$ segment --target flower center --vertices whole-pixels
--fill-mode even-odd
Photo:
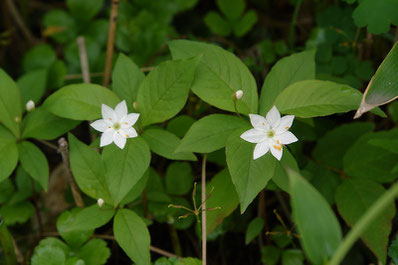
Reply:
[[[113,124],[113,127],[115,130],[119,130],[121,127],[121,125],[117,122]]]
[[[268,132],[267,130],[267,135],[269,138],[273,138],[275,136],[275,132],[273,130],[269,130]]]

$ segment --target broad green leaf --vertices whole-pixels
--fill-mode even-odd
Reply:
[[[66,254],[64,255],[68,255],[70,252],[70,248],[60,239],[53,237],[46,237],[40,241],[38,246],[35,248],[37,249],[39,248],[48,246],[60,248]]]
[[[25,105],[30,99],[37,105],[40,101],[44,94],[46,89],[47,79],[47,69],[40,69],[28,72],[22,76],[17,80],[17,84],[20,90],[22,107],[23,106],[25,109]]]
[[[193,187],[193,182],[194,180],[192,170],[190,164],[186,162],[175,162],[170,164],[166,171],[165,184],[166,190],[168,194],[177,195],[183,195],[188,193]]]
[[[258,19],[256,12],[254,10],[250,10],[246,12],[234,26],[233,31],[234,29],[234,33],[237,37],[241,37],[243,36],[254,26]]]
[[[128,140],[124,149],[121,149],[115,145],[106,146],[103,150],[102,155],[102,162],[104,163],[108,188],[113,200],[113,206],[117,206],[119,203],[127,194],[131,189],[143,176],[149,165],[151,158],[149,147],[141,137],[136,137]]]
[[[363,215],[368,209],[379,197],[385,193],[385,188],[381,185],[373,181],[357,179],[346,179],[338,188],[336,194],[336,201],[339,212],[348,225],[352,227]],[[392,202],[391,205],[381,214],[378,217],[363,233],[361,237],[365,243],[382,263],[385,264],[388,244],[392,226],[391,222],[395,215],[395,206]]]
[[[243,0],[217,0],[216,2],[219,8],[223,13],[229,20],[235,20],[239,18],[242,14],[244,12],[245,6],[245,1]]]
[[[248,224],[245,237],[245,244],[247,245],[256,237],[260,234],[264,227],[264,221],[262,218],[258,217],[256,217]]]
[[[100,10],[102,8],[104,1],[102,0],[83,0],[85,1],[77,0],[67,0],[66,3],[68,8],[73,16],[78,20],[83,21],[87,21],[94,17]]]
[[[69,225],[74,222],[78,213],[83,210],[80,208],[75,208],[69,211],[64,211],[58,218],[56,223],[57,229],[60,235],[65,241],[70,246],[74,248],[78,248],[91,237],[94,231],[94,228],[88,229],[82,229],[76,230],[69,228]]]
[[[22,138],[33,138],[47,140],[52,140],[60,136],[69,131],[78,125],[79,121],[62,118],[51,113],[47,111],[40,107],[31,112],[23,119],[22,126]]]
[[[0,124],[0,183],[10,176],[16,166],[18,162],[18,150],[16,142],[16,139],[12,133]]]
[[[213,192],[206,202],[207,209],[219,207],[221,208],[213,211],[207,211],[207,234],[210,234],[216,227],[222,223],[224,219],[228,216],[235,210],[239,203],[239,198],[235,188],[231,180],[231,177],[227,169],[224,169],[213,177],[206,185],[206,192],[208,195],[213,188]]]
[[[302,250],[300,249],[286,249],[288,250],[284,250],[282,254],[282,265],[303,265],[304,263],[305,258]]]
[[[183,60],[167,61],[160,64],[155,69],[151,71],[141,84],[137,95],[138,109],[141,114],[141,119],[143,126],[146,126],[155,123],[162,122],[176,115],[184,106],[187,100],[189,92],[200,57],[190,58],[192,59]]]
[[[341,228],[337,219],[326,200],[322,197],[316,189],[312,186],[301,176],[293,170],[288,169],[289,178],[291,186],[291,203],[295,222],[300,236],[300,240],[306,255],[313,264],[318,265],[325,264],[331,257],[341,242],[342,236]]]
[[[277,162],[276,165],[274,174],[272,177],[272,181],[280,188],[286,192],[290,193],[290,188],[289,179],[285,168],[286,166],[296,171],[300,171],[296,160],[289,150],[285,149],[282,156],[281,161]]]
[[[18,147],[19,159],[23,167],[28,174],[34,179],[39,182],[43,189],[47,191],[48,184],[49,178],[49,168],[47,160],[45,156],[41,150],[35,145],[28,141],[24,141],[17,144]]]
[[[0,204],[3,204],[10,199],[15,191],[14,185],[10,179],[6,179],[2,181],[0,181]]]
[[[123,199],[120,203],[121,204],[127,204],[134,201],[136,199],[141,195],[146,186],[149,176],[150,168],[148,168],[146,172],[145,172],[143,176],[133,187]]]
[[[30,49],[29,51],[25,53],[22,63],[24,71],[26,72],[49,67],[55,62],[57,58],[55,52],[49,44],[39,44]]]
[[[14,81],[9,77],[5,71],[0,68],[0,120],[15,136],[20,137],[20,129],[19,122],[22,116],[22,112],[20,92],[18,87]]]
[[[306,118],[329,115],[337,113],[347,112],[356,109],[359,105],[361,97],[361,93],[357,90],[346,85],[336,83],[329,81],[311,80],[297,82],[284,89],[275,100],[275,104],[280,112],[286,114],[292,114],[302,118]]]
[[[234,93],[240,89],[245,93],[242,99],[237,101],[237,108],[240,113],[247,114],[257,112],[258,99],[256,83],[248,68],[233,54],[215,45],[185,40],[177,40],[168,43],[171,51],[173,59],[179,59],[188,58],[202,54],[202,59],[197,67],[194,80],[192,86],[192,91],[204,101],[218,108],[228,111],[235,112],[233,97]]]
[[[394,153],[398,154],[398,139],[374,139],[369,141],[369,144],[380,147]]]
[[[391,258],[394,263],[394,264],[398,264],[398,238],[396,237],[392,242],[388,249],[388,256],[391,257]]]
[[[376,107],[387,103],[394,100],[398,97],[398,85],[397,87],[398,79],[398,44],[396,43],[391,50],[377,70],[376,73],[368,85],[363,96],[361,104],[359,107],[355,116],[356,118],[360,117],[363,113],[368,111]],[[398,0],[397,2],[397,8],[398,10]]]
[[[16,223],[22,224],[28,221],[33,215],[35,211],[35,209],[31,202],[25,201],[24,201],[14,204],[7,204],[1,207],[0,212],[1,215],[6,225],[13,225],[18,224]]]
[[[69,41],[74,40],[77,36],[77,26],[75,21],[71,15],[67,11],[62,10],[54,9],[56,10],[51,10],[44,15],[43,20],[43,24],[45,27],[44,33],[48,36],[54,40],[59,43],[65,43]]]
[[[213,33],[222,36],[228,36],[231,32],[232,31],[231,26],[219,13],[213,11],[209,11],[206,15],[204,19],[205,24],[208,26]]]
[[[240,200],[241,208],[241,213],[243,213],[260,191],[263,189],[274,174],[276,163],[277,160],[269,153],[253,161],[253,151],[255,146],[256,145],[245,141],[239,137],[245,130],[239,130],[231,135],[228,140],[226,146],[226,158],[229,171],[231,175],[232,181],[237,191]]]
[[[238,117],[222,114],[211,114],[201,119],[193,124],[188,131],[182,140],[176,151],[178,152],[187,151],[202,153],[209,153],[224,147],[229,136],[234,131],[239,128],[248,128],[248,122]]]
[[[281,59],[275,64],[267,75],[261,90],[261,94],[259,104],[259,113],[264,116],[273,106],[278,95],[287,87],[299,81],[306,80],[315,79],[315,50],[297,53]]]
[[[121,101],[111,90],[101,86],[93,84],[72,84],[64,87],[58,90],[46,99],[43,105],[45,109],[61,117],[77,120],[92,120],[101,118],[101,104],[105,104],[112,108]]]
[[[107,261],[111,254],[111,250],[107,247],[107,243],[104,240],[96,238],[91,240],[84,245],[84,246],[80,248],[76,251],[76,255],[83,259],[85,263],[83,264],[88,265],[99,265],[106,264]]]
[[[93,149],[84,144],[71,134],[68,134],[68,138],[70,150],[70,164],[73,175],[80,189],[86,194],[96,200],[102,198],[108,204],[113,205],[113,201],[109,189],[109,184],[105,176],[105,169],[102,163],[100,154]]]
[[[66,260],[65,254],[63,250],[60,247],[48,245],[44,245],[46,246],[39,246],[35,248],[34,253],[31,259],[31,264],[34,265],[64,265]]]
[[[65,260],[65,265],[86,265],[86,264],[83,259],[77,258],[79,257],[73,256],[75,257],[68,257],[66,261]]]
[[[131,59],[122,53],[120,53],[117,59],[112,75],[112,88],[115,93],[122,99],[126,100],[128,107],[132,110],[134,100],[136,100],[139,87],[145,77],[144,73],[141,70]]]
[[[398,25],[398,18],[396,14],[398,13],[398,1],[394,0],[385,0],[381,1],[367,0],[362,0],[354,11],[352,15],[354,19],[355,23],[358,27],[362,27],[367,26],[367,32],[375,34],[379,34],[388,32],[390,28],[390,24]]]
[[[367,122],[360,122],[354,123],[344,124],[333,129],[326,133],[323,137],[318,140],[316,145],[313,150],[312,154],[316,161],[320,162],[325,165],[338,169],[339,168],[343,168],[343,158],[348,149],[352,146],[357,139],[361,136],[372,131],[375,127],[373,123]]]
[[[353,178],[373,180],[379,183],[387,183],[397,178],[397,174],[392,173],[392,169],[395,167],[398,160],[398,154],[394,154],[383,148],[370,144],[369,141],[377,139],[397,139],[398,135],[398,129],[394,129],[389,131],[384,131],[376,133],[369,133],[362,136],[347,150],[343,159],[344,171],[347,175]]]
[[[149,249],[150,243],[150,236],[147,228],[145,224],[141,218],[137,214],[130,210],[126,209],[119,209],[114,220],[114,233],[116,240],[129,257],[138,265],[150,265],[150,253]]]
[[[277,265],[281,255],[281,249],[271,245],[268,246],[264,246],[261,250],[261,260],[264,264],[271,265]]]
[[[194,258],[190,258],[190,257],[188,258],[183,258],[182,260],[178,260],[176,264],[174,265],[199,265],[203,264],[201,260]]]
[[[47,80],[47,84],[48,88],[53,89],[57,89],[63,85],[65,81],[65,77],[67,73],[67,69],[65,63],[61,60],[57,60],[57,61],[53,63],[51,67],[48,69]]]
[[[181,141],[177,136],[165,130],[161,129],[148,129],[143,132],[142,136],[145,140],[153,152],[159,155],[172,160],[184,160],[197,161],[196,157],[193,153],[184,151],[180,152],[180,151],[176,152],[176,148],[180,145]]]
[[[183,137],[195,121],[191,116],[185,115],[179,115],[169,121],[167,125],[166,129],[177,136],[181,138]]]

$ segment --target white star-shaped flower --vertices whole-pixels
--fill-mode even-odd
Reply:
[[[128,114],[127,106],[124,100],[115,107],[115,110],[104,104],[103,103],[101,108],[103,119],[97,120],[90,124],[93,128],[103,133],[100,140],[100,147],[106,146],[114,142],[119,148],[123,149],[126,143],[126,138],[132,138],[137,136],[136,130],[132,127],[138,119],[140,114],[134,113]]]
[[[254,128],[243,133],[240,137],[246,141],[256,144],[253,154],[253,158],[256,159],[266,154],[270,150],[273,156],[279,160],[281,159],[283,151],[283,145],[285,145],[298,141],[295,135],[289,131],[288,131],[292,124],[294,119],[294,115],[287,115],[281,118],[280,113],[274,105],[271,110],[267,114],[265,118],[262,116],[255,114],[249,114],[251,123]]]

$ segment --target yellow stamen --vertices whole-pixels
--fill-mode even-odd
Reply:
[[[282,150],[282,145],[273,145],[274,148],[280,151]]]

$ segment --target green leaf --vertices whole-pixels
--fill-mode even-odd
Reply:
[[[83,259],[81,259],[75,256],[76,257],[68,257],[66,261],[65,260],[65,265],[86,265],[86,264]]]
[[[31,259],[31,264],[34,265],[64,265],[66,259],[64,251],[59,247],[47,245],[43,246],[39,246],[35,248],[34,253]]]
[[[142,83],[139,89],[137,98],[138,108],[141,114],[141,119],[143,126],[164,121],[176,115],[184,106],[187,100],[189,92],[200,57],[197,57],[185,60],[167,61],[162,63],[149,73]]]
[[[398,12],[398,1],[394,0],[385,0],[381,1],[367,0],[362,0],[354,11],[352,15],[354,19],[355,23],[358,27],[362,27],[367,26],[367,32],[375,34],[379,34],[388,32],[390,28],[390,24],[398,25],[398,19],[396,15]]]
[[[65,81],[65,76],[67,73],[67,69],[65,64],[64,61],[58,60],[48,69],[47,80],[47,84],[48,88],[53,89],[57,89],[63,85]]]
[[[20,121],[22,116],[22,112],[20,92],[18,87],[14,81],[9,77],[5,71],[0,68],[0,120],[15,136],[19,137],[20,133],[20,129],[18,120]]]
[[[74,248],[78,248],[92,236],[94,229],[82,229],[76,230],[68,228],[70,224],[75,222],[77,214],[83,209],[79,208],[75,208],[70,211],[64,211],[58,218],[56,224],[58,232],[65,241],[69,245]]]
[[[387,103],[394,100],[398,97],[398,90],[397,86],[398,78],[398,44],[396,43],[390,51],[377,70],[373,78],[370,82],[363,96],[361,104],[359,107],[355,116],[356,118],[360,117],[363,113],[368,111],[376,107]],[[398,0],[397,3],[397,9],[398,7]]]
[[[134,201],[136,199],[141,195],[146,186],[149,176],[150,168],[148,168],[144,175],[133,187],[129,192],[123,199],[120,203],[121,204],[127,204]]]
[[[69,131],[78,125],[79,121],[62,118],[51,113],[47,111],[40,107],[29,113],[24,119],[22,123],[22,138],[33,138],[47,140],[52,140],[60,136]]]
[[[344,124],[333,129],[327,132],[323,137],[318,140],[316,145],[312,153],[314,158],[319,162],[325,165],[335,168],[343,168],[343,158],[348,149],[352,146],[357,139],[361,136],[372,131],[375,127],[373,123],[367,122],[359,122],[355,123]]]
[[[356,109],[359,105],[361,94],[359,91],[346,85],[336,83],[328,81],[314,80],[307,80],[294,83],[282,91],[276,99],[275,104],[280,112],[286,114],[292,114],[302,118],[306,118],[329,115],[337,113],[347,112]]]
[[[282,254],[282,265],[303,265],[305,259],[302,250],[298,249],[286,249],[288,250],[284,250]]]
[[[259,114],[264,115],[272,108],[279,93],[289,86],[299,81],[306,80],[315,79],[315,51],[311,50],[291,55],[280,60],[272,67],[265,80],[261,90],[261,94],[259,104]]]
[[[50,67],[56,60],[57,59],[55,51],[54,51],[50,45],[46,44],[39,44],[30,49],[29,51],[25,53],[22,63],[24,71],[27,72],[39,69],[46,68]]]
[[[19,159],[22,165],[25,170],[34,180],[38,181],[44,190],[47,191],[49,178],[49,168],[47,160],[45,156],[41,150],[35,145],[27,141],[23,141],[17,144],[18,147]]]
[[[16,223],[22,224],[28,221],[33,215],[35,210],[33,205],[30,202],[26,201],[22,201],[22,202],[14,204],[7,204],[1,207],[0,212],[1,215],[6,225],[13,225],[18,224]]]
[[[204,19],[205,24],[208,26],[213,33],[222,36],[228,36],[231,32],[232,31],[231,26],[225,19],[223,19],[219,13],[213,11],[209,11],[206,15]]]
[[[202,153],[209,153],[224,147],[229,136],[234,131],[239,128],[246,127],[248,128],[248,123],[244,120],[238,117],[222,114],[211,114],[201,119],[193,124],[188,131],[175,151],[179,152],[188,151]]]
[[[202,59],[197,68],[191,90],[204,101],[218,108],[229,111],[235,112],[233,94],[240,89],[244,92],[243,98],[237,101],[237,108],[239,112],[245,114],[256,113],[257,109],[258,99],[256,83],[248,68],[243,64],[241,60],[231,53],[215,45],[185,40],[177,40],[168,43],[171,51],[173,59],[177,59],[188,58],[202,54]]]
[[[388,249],[388,256],[391,257],[391,258],[394,263],[394,264],[398,264],[398,240],[396,237],[392,242],[389,248]]]
[[[261,250],[261,260],[264,264],[271,265],[276,265],[278,262],[281,254],[281,250],[274,246],[270,245],[268,246],[264,246]]]
[[[233,30],[234,30],[234,34],[238,37],[242,37],[243,36],[254,26],[258,19],[256,12],[254,10],[250,10],[244,14],[242,18],[235,24]]]
[[[348,225],[352,227],[363,215],[368,209],[379,197],[385,193],[385,188],[381,185],[372,181],[357,179],[346,179],[338,188],[336,194],[336,199],[338,210]],[[386,256],[392,224],[391,223],[395,215],[395,206],[393,203],[381,214],[378,217],[362,234],[361,238],[383,264],[386,262]]]
[[[111,90],[101,86],[93,84],[74,84],[63,87],[47,98],[43,105],[45,109],[61,117],[77,120],[92,120],[101,118],[101,104],[105,104],[113,108],[121,101]]]
[[[103,149],[102,156],[102,162],[104,163],[108,187],[108,188],[113,200],[113,206],[117,206],[119,203],[127,194],[131,189],[143,176],[146,170],[148,169],[151,158],[149,147],[141,137],[136,137],[128,140],[123,150],[114,145],[107,146]]]
[[[43,21],[43,25],[46,27],[45,31],[46,35],[50,37],[59,43],[66,43],[73,40],[77,37],[77,26],[75,21],[71,15],[63,10],[59,10],[55,9],[57,10],[52,10],[48,12],[44,15]]]
[[[13,171],[18,163],[18,149],[16,143],[16,139],[12,133],[0,124],[0,183],[10,176]]]
[[[39,69],[41,70],[36,70],[28,72],[20,77],[17,81],[17,84],[20,90],[22,107],[31,99],[35,104],[39,103],[45,92],[47,81],[47,69]]]
[[[107,246],[107,244],[104,240],[95,238],[97,239],[93,239],[88,242],[82,247],[76,251],[76,255],[83,259],[85,263],[85,265],[101,265],[106,263],[111,254],[110,250]]]
[[[353,178],[373,180],[379,183],[387,183],[397,178],[397,174],[392,173],[392,169],[395,167],[398,160],[398,154],[394,154],[383,148],[370,144],[369,141],[377,139],[397,139],[398,135],[398,129],[394,129],[389,131],[384,131],[376,133],[368,133],[359,138],[347,151],[343,159],[344,171],[347,175]]]
[[[150,243],[150,236],[147,228],[145,224],[141,218],[137,214],[130,210],[124,209],[119,209],[114,220],[114,233],[116,240],[129,257],[138,265],[150,265],[150,253],[149,249]]]
[[[245,242],[246,246],[247,245],[256,237],[260,234],[264,227],[264,221],[262,218],[258,217],[256,217],[249,223],[246,231]]]
[[[280,162],[277,162],[276,165],[274,174],[272,178],[272,180],[278,187],[287,192],[290,193],[290,188],[289,179],[287,173],[285,169],[286,166],[296,171],[300,171],[296,160],[289,150],[285,149],[283,152],[283,155]]]
[[[182,260],[176,261],[178,262],[174,265],[199,265],[203,264],[201,260],[194,258],[190,258],[190,257],[188,258],[183,258]]]
[[[0,204],[4,204],[7,201],[12,197],[15,190],[14,186],[10,179],[6,179],[2,181],[0,181]]]
[[[320,195],[318,191],[296,172],[289,169],[288,171],[291,188],[291,202],[294,218],[300,237],[300,241],[306,254],[306,255],[313,264],[325,264],[334,253],[341,241],[342,235],[341,229],[337,219],[326,200]]]
[[[369,141],[369,144],[380,147],[390,152],[398,154],[398,138],[397,140],[391,139],[374,139]]]
[[[194,180],[191,167],[189,163],[185,162],[174,162],[169,165],[166,172],[165,182],[166,190],[168,194],[177,195],[183,195],[188,193],[192,189]]]
[[[221,208],[213,211],[207,211],[207,234],[210,234],[216,227],[222,223],[224,219],[228,216],[235,210],[239,203],[239,198],[235,188],[231,180],[231,177],[227,169],[224,169],[213,177],[210,182],[207,182],[206,189],[206,193],[209,194],[213,188],[213,192],[206,202],[206,207],[209,209],[219,207]]]
[[[237,191],[240,200],[241,208],[241,213],[243,213],[260,191],[263,189],[274,174],[276,163],[276,159],[269,153],[253,161],[253,152],[255,144],[250,143],[243,140],[239,137],[245,130],[239,130],[231,135],[228,140],[226,146],[226,158],[229,171],[231,175],[232,181]]]
[[[166,129],[177,136],[181,138],[183,137],[195,121],[191,116],[185,115],[179,115],[181,116],[177,116],[168,122]]]
[[[86,194],[96,200],[102,198],[107,204],[113,205],[113,201],[109,189],[109,185],[105,176],[105,169],[102,163],[100,154],[93,149],[84,144],[71,134],[68,134],[68,138],[70,150],[70,164],[73,175],[80,189]]]
[[[145,77],[144,73],[141,70],[131,59],[122,53],[120,53],[117,59],[112,75],[112,89],[121,99],[125,99],[129,108],[133,110],[133,103],[136,99],[140,84],[141,84]]]
[[[197,161],[196,157],[193,153],[189,152],[179,151],[177,152],[176,148],[180,145],[181,140],[176,136],[170,132],[162,129],[148,129],[143,132],[142,136],[146,141],[153,152],[159,155],[172,160],[184,160]]]
[[[217,0],[217,4],[219,8],[223,13],[229,20],[235,20],[239,18],[242,15],[245,8],[245,1],[243,0]]]
[[[99,12],[103,5],[104,0],[87,0],[83,1],[77,0],[67,0],[66,3],[68,8],[73,16],[78,20],[83,21],[87,21],[94,17],[98,12]]]

